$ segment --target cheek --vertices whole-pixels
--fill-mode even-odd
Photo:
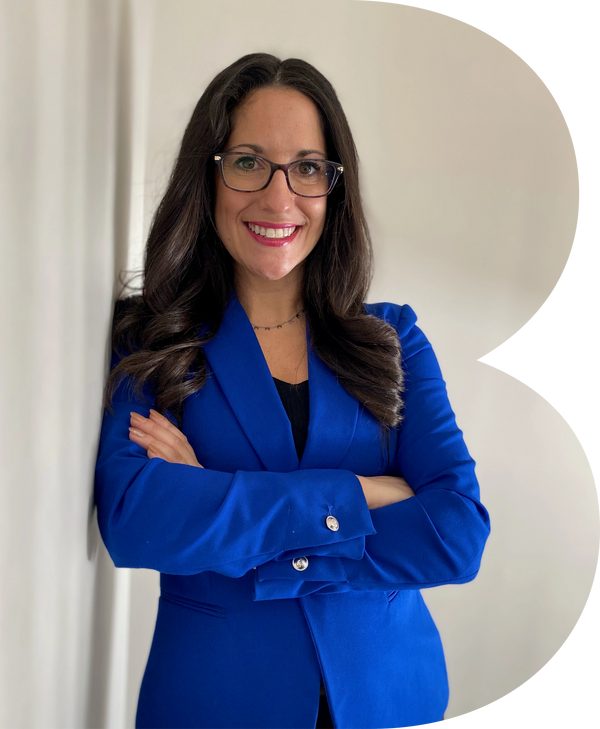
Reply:
[[[320,211],[319,212],[319,221],[318,225],[319,237],[320,237],[322,232],[323,232],[324,227],[326,218],[326,211],[327,213],[326,205],[323,205]]]
[[[314,231],[320,233],[324,226],[326,214],[326,198],[324,198],[315,200],[312,204],[311,209],[306,211],[311,223],[311,227],[313,227]]]
[[[214,209],[215,223],[219,236],[224,243],[231,233],[231,221],[236,212],[233,208],[231,200],[228,200],[227,189],[219,189],[223,186],[218,186],[215,193],[215,200]]]

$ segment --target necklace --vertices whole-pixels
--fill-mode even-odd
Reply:
[[[280,329],[286,324],[290,323],[296,319],[300,317],[300,316],[306,309],[302,309],[296,314],[288,320],[280,324],[269,327],[260,326],[256,325],[252,325],[254,330],[261,329],[265,330],[276,329]]]

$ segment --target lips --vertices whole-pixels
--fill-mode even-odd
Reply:
[[[244,226],[248,232],[248,235],[252,236],[256,242],[264,246],[268,246],[274,248],[279,248],[292,242],[301,230],[301,226],[297,226],[295,231],[291,235],[286,238],[267,238],[263,235],[256,233],[248,227],[248,222],[246,222]],[[268,227],[274,227],[271,222]],[[285,226],[278,226],[281,227],[288,227],[287,223]]]
[[[297,226],[290,223],[278,224],[249,221],[246,222],[247,226],[255,233],[267,238],[285,238],[291,236]]]
[[[259,221],[252,220],[248,221],[243,221],[247,224],[254,224],[252,225],[268,228],[285,228],[296,227],[303,224],[299,224],[291,222],[278,223],[266,221]]]

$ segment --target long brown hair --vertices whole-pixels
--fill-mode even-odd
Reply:
[[[111,372],[106,386],[104,404],[108,409],[118,384],[127,374],[134,380],[136,393],[141,396],[144,385],[151,386],[157,411],[170,410],[181,427],[184,398],[203,387],[207,374],[202,345],[216,335],[234,283],[232,260],[219,238],[213,220],[214,186],[214,154],[223,149],[230,135],[234,111],[252,91],[265,87],[290,87],[312,99],[322,119],[328,157],[343,164],[344,174],[328,198],[325,224],[321,238],[304,262],[303,298],[313,350],[337,376],[342,386],[378,420],[385,435],[400,422],[403,384],[399,341],[393,326],[365,312],[363,305],[372,277],[372,245],[360,198],[357,153],[344,111],[330,82],[310,64],[298,59],[280,60],[270,54],[256,53],[242,57],[215,76],[199,100],[186,129],[168,186],[155,214],[146,246],[142,293],[117,302],[113,327],[113,349],[121,358]],[[199,326],[205,325],[200,337]]]

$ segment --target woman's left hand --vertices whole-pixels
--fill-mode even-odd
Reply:
[[[129,435],[131,440],[146,449],[149,458],[160,458],[171,463],[178,463],[203,468],[196,458],[194,452],[185,435],[165,417],[150,408],[150,417],[146,418],[136,412],[131,412]]]

